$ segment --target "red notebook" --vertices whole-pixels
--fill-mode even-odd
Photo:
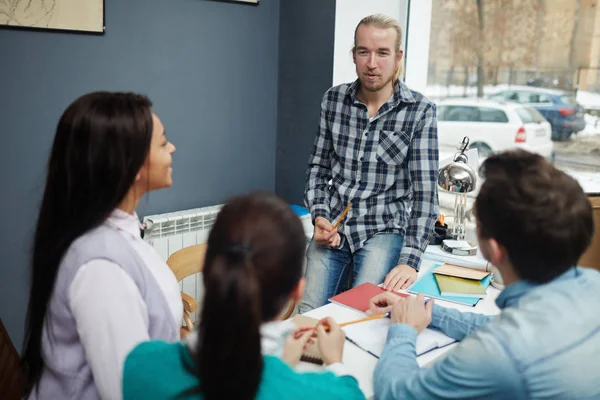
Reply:
[[[346,306],[359,311],[364,312],[369,308],[369,302],[371,298],[381,293],[387,291],[382,288],[374,284],[367,282],[335,296],[328,300],[332,302],[344,306]],[[409,297],[408,294],[392,291],[389,293],[393,293],[401,297]]]

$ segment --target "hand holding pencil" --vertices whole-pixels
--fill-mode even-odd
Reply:
[[[320,217],[315,218],[314,239],[319,245],[326,246],[335,247],[339,246],[341,242],[341,238],[337,229],[339,225],[342,221],[348,212],[350,208],[350,202],[344,211],[333,225],[326,218]]]
[[[332,317],[327,317],[319,322],[316,329],[317,342],[323,361],[328,365],[342,362],[343,349],[345,340],[345,333]]]

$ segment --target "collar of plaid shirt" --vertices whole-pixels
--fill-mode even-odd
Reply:
[[[416,100],[410,91],[407,86],[398,79],[394,85],[394,90],[393,95],[390,102],[388,101],[390,108],[394,108],[402,102],[407,103],[415,103]],[[355,105],[356,103],[363,104],[356,96],[360,85],[360,81],[361,80],[357,79],[349,86],[346,95],[350,97]]]

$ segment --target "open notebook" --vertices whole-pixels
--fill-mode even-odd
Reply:
[[[377,357],[380,357],[384,347],[391,321],[389,318],[379,319],[352,324],[342,328],[346,333],[347,338],[354,342],[360,347],[372,353]],[[386,291],[379,286],[369,283],[365,283],[331,298],[331,302],[363,312],[369,308],[369,301],[373,296]],[[434,349],[445,346],[456,341],[440,332],[426,328],[417,338],[416,348],[418,356]],[[390,292],[401,297],[409,297],[406,293]]]
[[[384,350],[388,331],[392,321],[388,318],[383,318],[346,326],[342,328],[346,333],[346,336],[363,348],[369,351],[379,358]],[[416,355],[419,356],[437,348],[443,347],[455,342],[455,340],[438,331],[430,329],[425,329],[422,333],[417,336],[416,347]]]

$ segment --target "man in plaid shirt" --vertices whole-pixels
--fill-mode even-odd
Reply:
[[[305,193],[305,202],[311,213],[315,228],[314,235],[307,252],[306,289],[299,311],[305,312],[325,304],[330,297],[346,289],[351,269],[354,287],[364,282],[381,283],[388,291],[406,288],[416,279],[422,253],[426,247],[438,213],[437,185],[438,163],[438,147],[435,105],[422,95],[409,89],[399,80],[402,55],[401,47],[402,33],[399,23],[392,18],[379,14],[364,18],[355,30],[355,45],[352,51],[358,77],[355,82],[334,87],[327,91],[322,99],[319,130],[310,156]],[[349,203],[350,210],[336,230],[331,223],[339,218]]]

